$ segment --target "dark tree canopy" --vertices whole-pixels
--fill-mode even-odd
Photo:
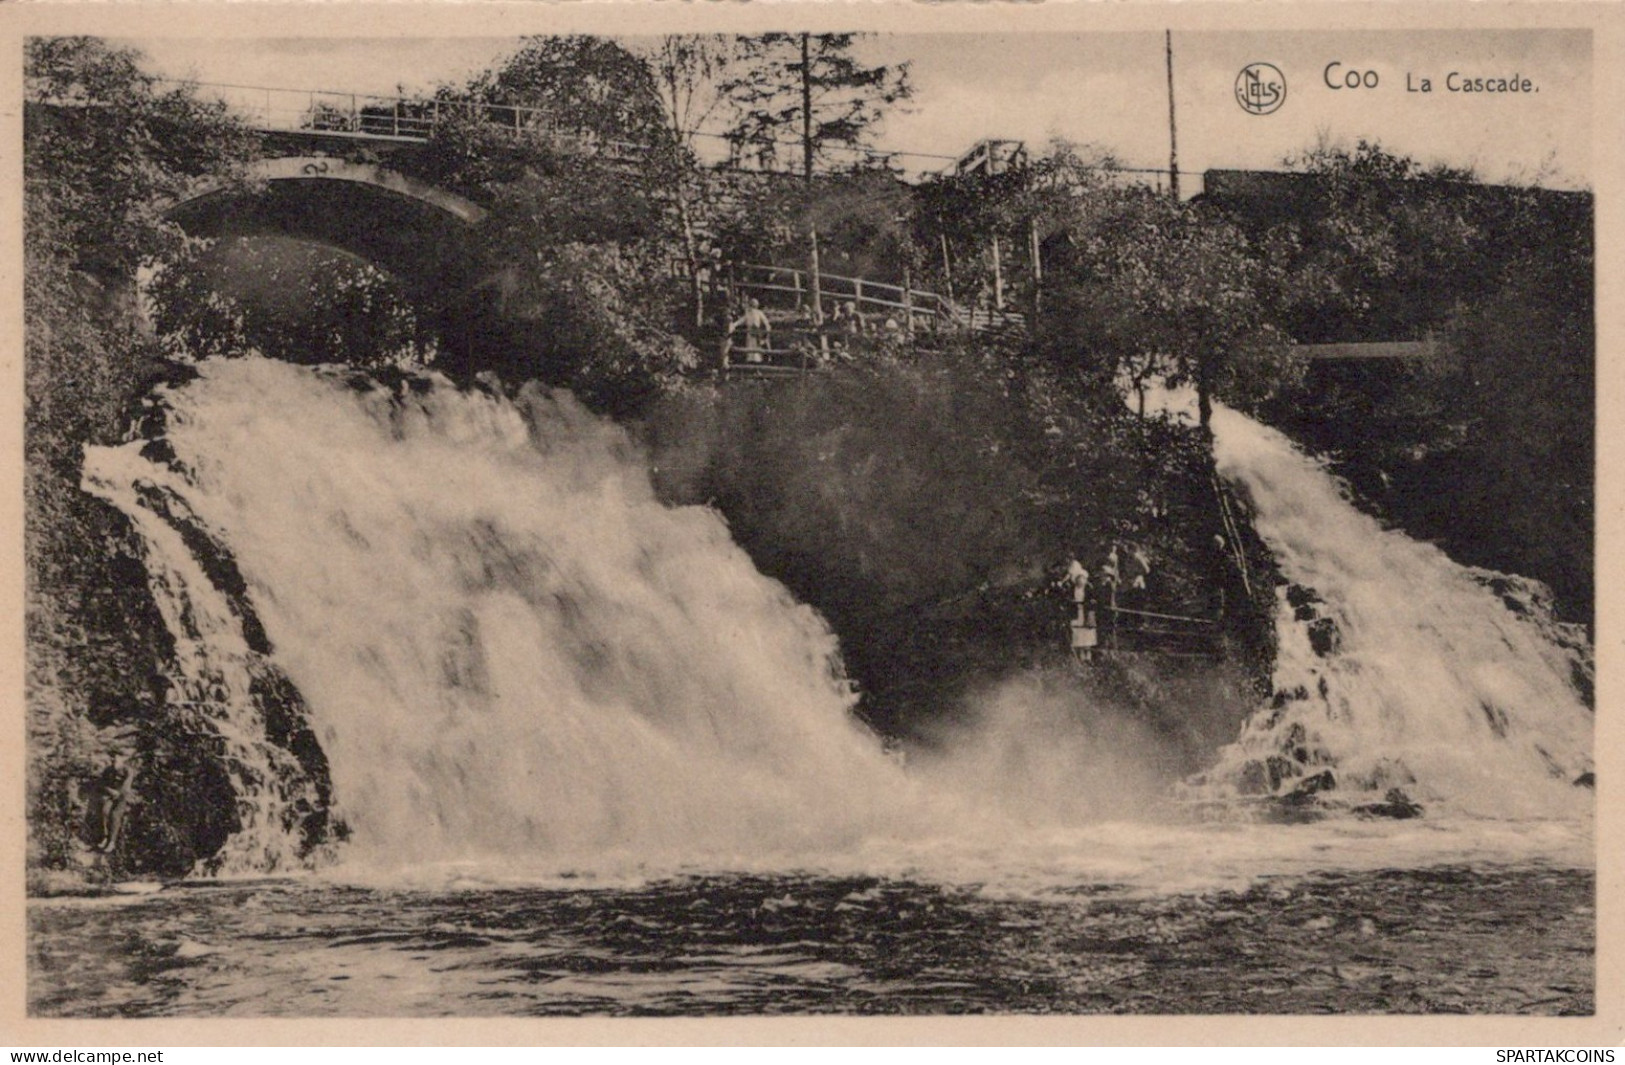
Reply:
[[[155,330],[178,351],[192,358],[241,355],[250,351],[272,358],[303,364],[340,363],[357,366],[426,361],[432,344],[399,280],[379,268],[348,253],[284,236],[234,237],[211,246],[198,246],[167,263],[148,286]]]
[[[848,167],[865,163],[868,158],[840,151],[868,147],[872,131],[890,107],[912,97],[908,64],[866,66],[851,53],[857,33],[807,34],[771,33],[742,39],[743,54],[722,86],[737,112],[727,135],[736,160],[751,159],[770,168],[784,155],[794,159],[807,177],[821,164]]]
[[[163,207],[202,174],[231,175],[258,152],[253,134],[230,116],[222,102],[201,100],[188,87],[165,85],[139,67],[140,53],[88,37],[30,38],[25,45],[26,208],[32,219],[50,218],[50,226],[38,227],[32,237],[71,257],[74,266],[106,277],[126,273],[177,246],[181,231],[163,218]]]
[[[586,133],[605,140],[652,147],[665,144],[672,138],[654,75],[647,62],[610,38],[576,35],[532,37],[497,69],[480,74],[468,85],[467,94],[488,103],[538,109],[538,118],[563,131]]]
[[[1156,380],[1197,386],[1203,424],[1207,423],[1212,398],[1221,397],[1247,407],[1295,383],[1301,372],[1260,295],[1274,287],[1271,263],[1256,255],[1241,230],[1197,208],[1142,191],[1108,197],[1097,211],[1078,217],[1069,233],[1073,248],[1048,289],[1052,299],[1041,325],[1044,345],[1059,359],[1080,361],[1086,371],[1142,391]]]

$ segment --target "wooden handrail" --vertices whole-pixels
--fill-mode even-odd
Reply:
[[[1111,606],[1105,606],[1104,609],[1116,614],[1122,614],[1195,624],[1211,626],[1216,623],[1212,619],[1175,615]]]
[[[856,277],[819,272],[820,288],[824,295],[838,299],[851,299],[861,307],[870,307],[921,315],[974,329],[982,322],[990,328],[1008,326],[1025,327],[1025,317],[1018,313],[961,307],[936,292]],[[805,272],[801,268],[763,264],[735,264],[733,282],[735,287],[758,291],[791,293],[799,296],[811,290]],[[876,289],[897,294],[894,300],[872,294]],[[788,285],[778,282],[778,277],[788,277],[792,283]],[[752,273],[767,276],[761,280],[750,279]],[[839,292],[842,287],[850,288],[851,292]]]

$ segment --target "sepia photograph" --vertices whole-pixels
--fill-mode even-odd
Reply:
[[[877,5],[873,12],[791,5],[714,17],[474,21],[226,18],[213,35],[171,18],[11,20],[20,165],[20,585],[14,718],[27,1019],[1178,1015],[1595,1017],[1598,1012],[1598,677],[1596,208],[1599,38],[1586,19],[1437,19],[1421,27],[1180,17],[1141,7],[1128,23]]]

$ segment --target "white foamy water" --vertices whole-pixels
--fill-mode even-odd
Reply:
[[[1326,700],[1300,700],[1269,725],[1261,714],[1222,759],[1215,780],[1279,749],[1292,724],[1302,724],[1348,783],[1396,763],[1446,815],[1418,823],[1178,824],[1176,807],[1109,793],[1154,786],[1134,765],[1135,730],[1054,727],[1056,712],[1000,706],[998,735],[968,735],[965,757],[922,775],[903,771],[854,720],[835,638],[821,618],[755,569],[713,510],[661,505],[625,436],[564,397],[529,388],[514,401],[419,376],[385,386],[342,372],[248,359],[202,363],[198,380],[165,392],[167,458],[138,442],[86,453],[86,486],[130,513],[147,540],[153,589],[202,689],[245,659],[241,611],[214,586],[176,526],[202,531],[234,559],[276,662],[302,694],[330,766],[336,809],[352,833],[340,850],[343,877],[450,884],[536,882],[571,872],[578,884],[702,869],[855,871],[998,882],[1015,891],[1093,879],[1170,891],[1274,872],[1481,860],[1587,861],[1589,796],[1552,774],[1589,765],[1589,714],[1559,682],[1564,653],[1436,551],[1379,529],[1341,501],[1331,480],[1268,431],[1225,414],[1220,462],[1258,504],[1259,526],[1291,579],[1316,587],[1345,631],[1336,658],[1304,657],[1283,632],[1283,683],[1329,684]],[[296,801],[258,710],[229,683],[208,690],[214,726],[232,741],[245,825],[228,849],[228,872],[282,865],[297,846],[286,812]],[[1480,702],[1492,696],[1506,728],[1490,728]],[[1036,779],[1001,788],[997,775],[1031,771]],[[1434,605],[1389,606],[1419,591]],[[1477,801],[1495,782],[1498,804]]]
[[[910,814],[912,786],[848,716],[853,697],[836,664],[837,643],[821,619],[755,570],[714,511],[660,505],[619,430],[593,418],[568,398],[529,389],[517,403],[420,379],[400,389],[350,388],[333,376],[260,359],[204,364],[200,379],[170,393],[167,437],[177,468],[149,463],[133,445],[92,456],[97,483],[150,484],[178,497],[234,554],[279,661],[309,703],[351,839],[351,859],[389,864],[538,855],[570,862],[619,853],[646,861],[827,851]]]
[[[1249,762],[1285,757],[1299,776],[1332,767],[1339,793],[1357,801],[1399,786],[1411,798],[1461,813],[1492,817],[1563,816],[1591,808],[1592,792],[1573,783],[1592,768],[1593,715],[1576,690],[1576,677],[1590,670],[1583,632],[1554,621],[1535,583],[1459,566],[1437,548],[1383,528],[1348,502],[1334,479],[1281,435],[1231,410],[1214,411],[1215,451],[1220,473],[1239,487],[1254,509],[1256,527],[1296,592],[1280,589],[1276,686],[1278,706],[1254,714],[1239,742],[1225,751],[1211,779],[1237,781]],[[1299,778],[1295,775],[1275,787],[1282,792]],[[1318,625],[1320,647],[1310,637]]]

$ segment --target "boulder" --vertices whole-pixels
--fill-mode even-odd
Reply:
[[[1355,813],[1365,817],[1384,817],[1396,819],[1408,819],[1422,816],[1423,808],[1409,798],[1401,788],[1392,788],[1386,794],[1384,802],[1361,805],[1354,808]]]

